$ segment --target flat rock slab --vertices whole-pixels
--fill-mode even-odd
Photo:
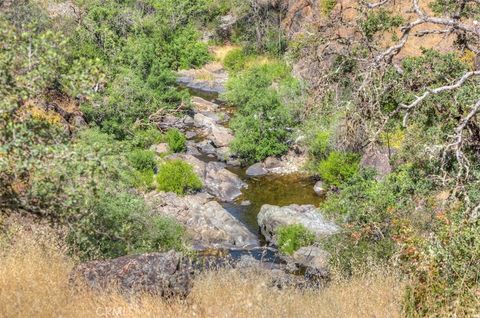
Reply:
[[[219,106],[219,105],[209,101],[197,96],[193,96],[191,100],[192,103],[194,108],[195,112],[214,112],[218,110]]]
[[[264,263],[247,256],[243,257],[239,260],[234,260],[228,255],[217,257],[200,256],[196,259],[190,259],[175,251],[163,253],[151,253],[125,256],[110,260],[85,262],[74,268],[70,275],[70,280],[73,284],[83,286],[83,284],[97,291],[113,288],[118,288],[126,295],[134,295],[138,293],[148,293],[166,298],[178,297],[185,298],[192,289],[195,277],[200,273],[206,270],[231,269],[236,268],[237,271],[248,273],[254,270],[270,280],[269,286],[281,289],[286,287],[303,288],[316,288],[322,285],[323,276],[309,277],[289,274],[284,266],[271,263]]]
[[[212,64],[208,64],[201,69],[181,70],[177,72],[177,83],[181,84],[189,88],[198,90],[206,92],[217,93],[221,93],[225,92],[225,85],[228,80],[228,74],[221,66]],[[205,79],[205,74],[208,74],[209,79]]]
[[[259,243],[255,235],[248,230],[246,226],[239,221],[226,210],[210,195],[206,193],[200,193],[193,195],[179,196],[173,193],[153,192],[146,195],[145,199],[153,214],[170,217],[174,219],[185,226],[189,235],[196,245],[220,247],[226,248],[235,247],[258,246]]]
[[[292,205],[281,207],[267,204],[262,206],[260,212],[257,217],[257,219],[261,232],[270,243],[276,244],[276,234],[278,227],[288,225],[301,224],[311,231],[319,238],[335,234],[339,231],[339,227],[332,222],[329,221],[324,218],[319,210],[314,205]]]

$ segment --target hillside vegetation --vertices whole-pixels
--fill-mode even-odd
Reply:
[[[0,309],[7,317],[98,316],[100,310],[120,310],[119,317],[163,316],[397,317],[475,317],[480,311],[480,119],[480,2],[465,0],[411,0],[371,2],[339,0],[298,1],[222,0],[78,0],[72,1],[20,0],[0,2]],[[162,124],[192,116],[199,106],[192,102],[190,91],[177,85],[177,71],[195,69],[208,83],[218,74],[216,67],[229,75],[219,99],[234,110],[227,127],[215,131],[216,137],[232,131],[227,147],[218,139],[214,149],[226,149],[242,166],[293,157],[307,157],[303,172],[322,182],[324,199],[319,209],[342,230],[317,242],[314,235],[299,225],[278,230],[280,252],[291,255],[301,247],[319,243],[329,254],[330,281],[320,290],[275,289],[259,273],[225,270],[201,274],[188,298],[164,300],[152,295],[135,295],[129,300],[116,289],[99,293],[69,285],[69,273],[79,262],[152,252],[175,250],[187,255],[193,255],[188,226],[173,218],[152,212],[144,197],[149,192],[171,192],[180,198],[205,192],[208,180],[191,161],[183,160],[191,145],[184,130]]]

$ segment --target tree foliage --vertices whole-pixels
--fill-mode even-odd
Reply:
[[[292,129],[295,124],[295,108],[300,95],[300,87],[297,81],[290,76],[289,69],[284,64],[274,63],[257,66],[247,69],[229,82],[229,89],[225,96],[227,100],[239,108],[231,123],[231,127],[235,133],[235,138],[231,146],[233,151],[237,153],[248,162],[259,161],[269,156],[282,155],[288,148],[288,144]]]

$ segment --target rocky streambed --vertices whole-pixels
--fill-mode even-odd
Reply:
[[[168,145],[162,144],[151,147],[160,155],[166,155],[166,159],[181,159],[191,164],[203,183],[205,189],[199,193],[182,196],[154,191],[145,195],[145,199],[152,213],[173,218],[185,226],[196,255],[193,259],[184,257],[177,253],[155,253],[136,256],[128,256],[108,261],[86,263],[77,268],[73,276],[83,278],[91,287],[101,287],[111,282],[128,291],[139,290],[158,293],[165,296],[186,295],[191,287],[192,279],[197,273],[207,269],[223,267],[261,270],[272,277],[272,285],[317,286],[328,276],[327,265],[328,254],[318,246],[303,247],[290,256],[281,255],[276,248],[276,230],[280,225],[301,224],[312,231],[319,239],[337,232],[339,227],[324,218],[317,208],[322,199],[314,190],[315,180],[300,172],[306,158],[293,150],[281,158],[268,158],[264,161],[248,167],[241,166],[240,162],[230,150],[229,146],[234,137],[227,123],[235,111],[218,100],[218,92],[223,91],[224,73],[219,72],[221,81],[205,91],[204,84],[194,81],[191,87],[193,111],[184,117],[166,116],[160,124],[161,128],[176,128],[183,131],[188,139],[186,153],[168,155]],[[182,83],[188,87],[187,78],[181,77]]]

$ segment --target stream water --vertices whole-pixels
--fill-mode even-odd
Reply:
[[[221,202],[222,206],[234,216],[248,227],[249,230],[258,235],[263,246],[265,243],[259,232],[257,220],[257,216],[262,205],[267,204],[282,206],[293,204],[311,204],[318,206],[322,200],[313,190],[315,180],[303,174],[295,174],[283,175],[271,174],[260,177],[250,177],[245,174],[246,168],[227,165],[227,169],[239,176],[248,186],[242,190],[242,195],[233,202]],[[232,115],[232,107],[228,107],[218,99],[218,94],[210,92],[205,92],[193,89],[189,89],[192,96],[197,96],[209,101],[219,104],[223,108],[222,110]],[[196,157],[205,162],[216,160],[206,155],[201,155]],[[241,204],[248,202],[250,204]]]

